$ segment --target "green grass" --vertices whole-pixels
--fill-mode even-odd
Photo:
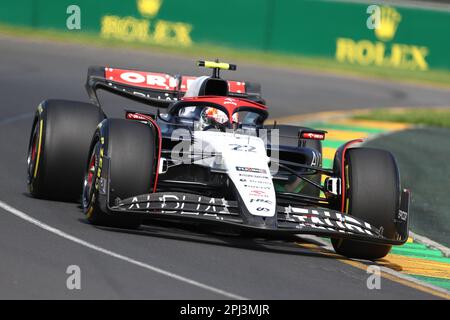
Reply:
[[[408,123],[427,126],[446,128],[450,129],[450,108],[420,108],[416,109],[378,109],[354,116],[353,119],[372,120]]]
[[[104,39],[95,34],[90,34],[85,32],[71,31],[39,30],[23,27],[14,27],[0,24],[0,34],[37,39],[48,40],[106,47],[115,47],[135,49],[167,54],[191,57],[195,59],[204,58],[210,59],[217,58],[235,63],[244,62],[262,65],[317,71],[322,71],[340,74],[345,74],[368,78],[372,78],[434,85],[450,87],[450,71],[441,70],[417,71],[403,70],[372,66],[362,66],[339,63],[330,58],[311,57],[249,50],[234,49],[210,44],[196,44],[191,47],[175,47],[136,42],[131,42],[109,39]]]

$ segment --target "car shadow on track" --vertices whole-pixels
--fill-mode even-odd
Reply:
[[[91,225],[85,218],[81,217],[77,221],[87,226],[110,232],[123,233],[149,237],[155,237],[166,239],[191,242],[215,246],[229,247],[255,251],[314,257],[333,259],[346,260],[345,257],[332,253],[321,247],[320,243],[311,239],[306,239],[291,235],[280,237],[261,237],[261,235],[235,232],[237,230],[221,226],[213,226],[205,224],[170,221],[157,219],[148,221],[138,229],[134,230],[104,227]],[[26,191],[22,194],[27,197],[32,198]],[[57,201],[64,203],[74,203],[74,201]],[[81,204],[77,206],[81,212]]]
[[[240,234],[233,231],[222,228],[211,228],[211,226],[205,225],[181,223],[176,223],[172,221],[162,221],[158,220],[141,226],[139,229],[134,230],[95,226],[93,227],[103,230],[111,232],[125,233],[139,236],[156,237],[165,239],[198,243],[215,246],[231,247],[248,250],[273,253],[336,259],[335,256],[324,254],[314,240],[300,238],[295,236],[291,236],[272,238],[263,238],[249,234]],[[81,223],[89,224],[85,219],[79,219]],[[339,255],[338,258],[343,258]]]

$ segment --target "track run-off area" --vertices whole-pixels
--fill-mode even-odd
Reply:
[[[88,66],[99,65],[197,75],[202,73],[194,65],[195,58],[185,58],[145,52],[16,39],[0,35],[0,84],[2,100],[0,111],[0,226],[0,298],[125,299],[366,299],[449,299],[449,294],[438,283],[424,282],[422,277],[437,276],[405,269],[405,259],[423,259],[399,252],[418,245],[414,243],[396,249],[382,262],[383,276],[380,289],[368,290],[366,262],[349,260],[331,253],[321,239],[307,238],[294,241],[272,241],[223,235],[176,225],[145,225],[135,232],[94,227],[85,222],[79,204],[32,199],[26,189],[26,154],[33,112],[43,99],[57,98],[87,101],[84,84]],[[444,106],[450,101],[450,90],[297,70],[279,69],[248,64],[238,64],[238,71],[225,77],[261,83],[272,118],[281,118],[316,112],[397,106]],[[339,142],[355,134],[344,128],[331,128],[327,122],[330,139],[324,150],[327,159]],[[109,116],[123,117],[123,108],[131,106],[128,101],[104,96],[105,110]],[[66,284],[68,266],[80,266],[82,290],[68,290]],[[423,269],[431,270],[431,265],[423,265]],[[355,130],[368,136],[371,132]]]

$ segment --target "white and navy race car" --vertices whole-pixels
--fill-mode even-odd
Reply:
[[[209,224],[222,224],[263,236],[267,235],[310,234],[331,238],[336,252],[354,258],[376,259],[385,256],[393,245],[402,245],[408,238],[409,191],[401,189],[397,164],[392,154],[383,150],[358,147],[359,140],[347,142],[336,151],[333,168],[322,168],[322,144],[327,132],[309,128],[265,123],[269,113],[257,84],[240,81],[227,81],[220,77],[220,69],[235,70],[236,65],[201,60],[198,65],[214,69],[212,76],[195,77],[101,67],[89,68],[86,87],[92,103],[61,100],[46,100],[39,105],[33,122],[28,153],[28,186],[33,197],[60,200],[81,200],[86,219],[93,224],[122,228],[137,228],[146,220],[154,218],[193,221]],[[126,110],[124,119],[108,118],[101,107],[97,95],[97,90],[104,90],[147,104],[149,112]]]

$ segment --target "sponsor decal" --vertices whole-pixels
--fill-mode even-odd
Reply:
[[[250,198],[250,203],[256,203],[254,202],[258,203],[269,204],[269,205],[273,203],[273,202],[267,199],[253,198],[251,200]]]
[[[122,204],[119,204],[119,208],[128,210],[141,211],[152,213],[191,215],[202,217],[210,217],[217,220],[232,219],[239,216],[237,209],[237,204],[233,202],[228,203],[227,200],[194,195],[184,195],[180,193],[172,194],[151,194],[138,196],[133,198]],[[303,207],[278,207],[278,222],[292,224],[291,227],[299,230],[307,227],[323,231],[327,231],[368,235],[375,237],[380,237],[382,232],[368,223],[338,212],[332,210]],[[271,200],[259,198],[265,196],[265,192],[260,190],[252,190],[256,197],[250,199],[250,202],[256,204],[256,211],[261,212],[270,212],[269,206],[273,204]],[[288,227],[284,224],[283,228]]]
[[[271,185],[272,185],[272,182],[263,180],[255,180],[251,179],[247,181],[254,184],[256,184]]]
[[[178,83],[177,79],[167,74],[159,73],[145,72],[125,70],[121,69],[105,68],[105,80],[112,81],[132,86],[146,88],[168,91],[173,91],[177,90]]]
[[[164,214],[174,214],[176,213],[188,215],[194,215],[211,216],[222,219],[219,215],[232,215],[229,210],[230,207],[227,200],[197,196],[190,196],[179,194],[166,194],[160,195],[151,194],[147,195],[132,198],[131,203],[127,204],[126,206],[128,210],[140,210],[157,211]]]
[[[320,140],[324,140],[325,138],[325,134],[321,133],[307,132],[303,132],[301,136],[301,138],[305,139]]]
[[[267,193],[265,192],[267,191],[259,190],[251,190],[249,193],[250,196],[263,197],[268,197]]]
[[[126,41],[133,41],[146,42],[167,45],[188,47],[192,46],[193,42],[191,37],[192,25],[187,23],[155,19],[163,4],[163,0],[137,0],[137,9],[142,17],[138,18],[129,16],[124,17],[113,15],[106,15],[101,18],[101,29],[100,33],[102,37],[118,39]]]
[[[383,5],[380,9],[380,20],[378,25],[374,30],[374,35],[378,41],[373,41],[366,39],[354,39],[346,37],[340,37],[336,39],[336,47],[335,56],[337,61],[342,62],[367,66],[371,65],[391,67],[401,69],[419,70],[424,71],[429,69],[427,58],[430,52],[427,47],[414,44],[407,44],[394,42],[396,34],[402,20],[402,16],[395,8]]]
[[[313,151],[312,153],[313,157],[310,165],[313,166],[318,166],[320,165],[320,161],[321,157],[320,153],[319,153],[314,150]]]
[[[126,119],[135,120],[144,121],[148,121],[148,119],[144,116],[138,113],[127,112],[126,115]]]
[[[239,173],[239,176],[248,178],[263,179],[269,179],[269,177],[264,175],[255,175],[251,174]]]
[[[228,81],[228,88],[229,92],[234,93],[238,93],[238,94],[247,92],[246,91],[246,86],[245,82],[235,81]]]
[[[225,98],[224,101],[224,105],[231,105],[236,106],[238,105],[236,101],[234,100],[236,99],[230,98]]]
[[[359,221],[350,216],[335,212],[326,210],[290,207],[284,207],[284,212],[286,216],[284,221],[298,223],[297,228],[308,227],[325,230],[343,232],[349,232],[375,236],[381,233],[376,229],[366,222]]]
[[[398,214],[397,216],[399,220],[403,221],[407,221],[408,216],[408,212],[401,210],[400,211],[399,209]]]
[[[249,188],[260,189],[269,190],[272,188],[268,186],[253,185],[249,185],[245,184],[244,187]]]
[[[142,71],[115,69],[107,67],[105,69],[105,80],[111,81],[135,87],[138,87],[148,89],[153,89],[165,91],[177,92],[186,93],[193,81],[197,79],[197,77],[189,76],[182,76],[181,79],[168,74]],[[151,98],[151,96],[143,92],[134,91],[133,94]],[[159,99],[165,98],[171,100],[171,99],[166,92],[164,97],[159,96]],[[177,100],[175,97],[173,100]],[[178,86],[180,81],[180,86]]]
[[[255,168],[247,167],[243,167],[237,166],[236,169],[238,171],[245,172],[258,173],[262,174],[266,174],[268,172],[264,169]]]

